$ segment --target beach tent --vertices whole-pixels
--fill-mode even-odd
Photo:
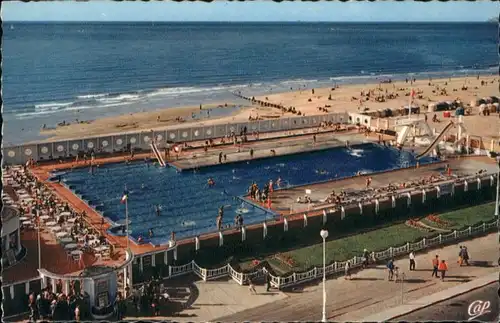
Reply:
[[[474,99],[476,100],[472,100],[470,104],[471,107],[478,107],[482,104],[485,104],[486,102],[485,100],[481,99]]]
[[[450,105],[446,102],[438,102],[436,103],[430,103],[428,109],[429,112],[442,111],[448,110],[450,109]]]

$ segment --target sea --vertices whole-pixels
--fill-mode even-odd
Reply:
[[[2,51],[3,59],[3,89],[4,147],[44,138],[40,133],[41,126],[53,127],[62,122],[72,122],[160,108],[223,102],[239,102],[233,94],[236,90],[249,95],[281,92],[300,87],[310,88],[355,83],[377,82],[381,79],[429,78],[483,74],[498,74],[498,26],[494,23],[156,23],[36,23],[4,22]]]

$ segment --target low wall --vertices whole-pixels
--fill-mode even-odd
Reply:
[[[318,232],[324,228],[336,234],[355,231],[352,229],[369,228],[385,222],[407,219],[413,215],[421,215],[465,205],[473,205],[495,199],[496,178],[489,175],[484,175],[480,177],[471,177],[464,181],[456,183],[446,183],[417,190],[410,193],[399,194],[357,204],[344,206],[342,210],[327,208],[313,214],[298,214],[276,221],[247,226],[240,230],[234,228],[202,237],[183,240],[175,250],[170,250],[165,257],[170,260],[160,263],[156,262],[156,266],[164,266],[189,263],[193,260],[201,266],[225,261],[233,255],[242,254],[262,253],[266,246],[293,248],[305,241],[297,238],[309,238],[309,244],[322,242]],[[144,270],[160,270],[143,267]],[[139,272],[136,281],[141,281]],[[136,259],[140,259],[142,255],[136,255]],[[163,272],[168,271],[164,267]]]

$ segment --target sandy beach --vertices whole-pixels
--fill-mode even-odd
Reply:
[[[426,107],[429,103],[447,101],[460,100],[466,106],[476,99],[499,94],[498,77],[492,76],[469,77],[415,80],[415,82],[407,81],[394,81],[390,83],[343,85],[333,88],[301,89],[296,86],[288,92],[271,94],[255,97],[255,99],[271,103],[280,104],[286,107],[293,107],[303,115],[316,115],[335,112],[369,112],[388,109],[396,109],[409,105],[409,95],[412,88],[416,93],[413,106]],[[72,124],[41,132],[51,137],[47,140],[58,140],[116,133],[128,131],[157,130],[180,127],[184,127],[188,124],[193,125],[203,125],[243,121],[250,117],[262,119],[298,115],[275,108],[265,107],[250,102],[246,105],[222,117],[204,117],[200,119],[191,119],[192,113],[198,113],[203,116],[204,112],[213,109],[221,109],[234,106],[235,102],[222,102],[208,105],[203,104],[201,112],[199,106],[181,107],[170,107],[154,111],[135,113],[99,119],[88,123]],[[496,113],[488,117],[479,116],[479,108],[473,108],[471,116],[465,116],[465,125],[471,134],[482,136],[487,140],[492,139],[498,139],[500,128],[500,120]],[[252,93],[243,93],[248,97]],[[438,130],[441,125],[435,125]]]

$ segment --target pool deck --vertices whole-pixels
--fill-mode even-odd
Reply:
[[[345,146],[346,141],[349,141],[350,145],[356,145],[368,142],[374,142],[375,138],[372,136],[367,137],[363,134],[351,131],[345,132],[331,133],[320,133],[316,134],[316,142],[313,142],[313,135],[305,135],[298,137],[294,137],[284,138],[280,140],[272,140],[241,145],[239,148],[233,145],[229,146],[224,149],[213,149],[206,152],[198,150],[185,155],[177,160],[173,159],[168,160],[169,164],[181,170],[190,170],[202,167],[217,165],[220,151],[227,156],[227,160],[219,164],[229,164],[288,155]],[[249,155],[251,150],[253,150],[253,156]],[[270,150],[274,150],[274,155]]]
[[[366,188],[366,177],[372,177],[371,188],[377,188],[384,187],[390,184],[413,181],[432,175],[436,175],[443,171],[444,164],[449,163],[453,174],[475,174],[479,169],[484,169],[490,172],[496,172],[496,166],[493,160],[486,157],[476,156],[474,157],[468,157],[452,159],[446,161],[426,165],[422,165],[418,168],[414,167],[375,174],[369,174],[341,180],[335,180],[317,184],[297,186],[293,188],[276,190],[273,192],[271,209],[275,212],[284,215],[306,212],[314,213],[314,211],[332,205],[319,201],[324,199],[334,190],[338,194],[342,189],[346,192]],[[306,189],[312,190],[310,195],[312,202],[310,205],[296,202],[298,197],[304,197]]]

